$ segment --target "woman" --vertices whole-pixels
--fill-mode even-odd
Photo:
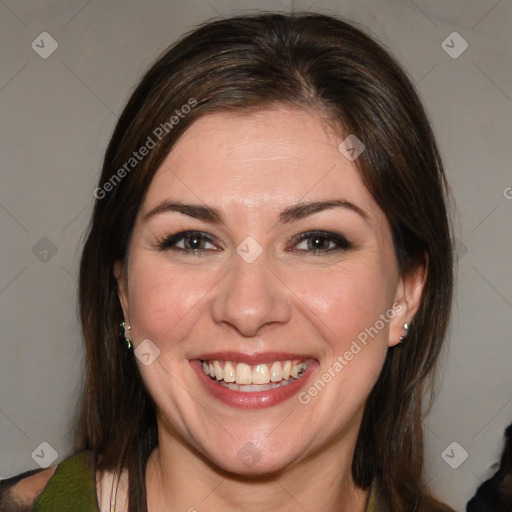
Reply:
[[[87,372],[75,454],[56,467],[13,479],[4,486],[4,511],[20,502],[41,510],[64,510],[73,496],[75,510],[234,510],[323,510],[412,512],[450,510],[429,496],[421,481],[423,460],[422,399],[431,382],[449,319],[453,281],[451,228],[447,211],[448,187],[430,126],[412,84],[386,51],[350,24],[326,16],[265,14],[210,22],[189,34],[162,55],[144,77],[124,109],[107,150],[80,272],[80,308],[87,355]]]

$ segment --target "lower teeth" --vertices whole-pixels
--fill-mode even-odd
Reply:
[[[261,384],[257,385],[251,384],[241,385],[234,383],[227,383],[222,380],[218,381],[210,377],[210,379],[222,386],[232,390],[246,392],[251,392],[264,391],[277,388],[279,387],[283,387],[300,378],[300,376],[296,378],[291,377],[289,380],[283,380],[278,383]]]

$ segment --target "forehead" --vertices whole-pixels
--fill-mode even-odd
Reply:
[[[144,214],[160,202],[170,198],[204,203],[221,208],[232,208],[244,206],[248,208],[264,207],[269,211],[300,201],[337,199],[342,198],[357,203],[369,213],[379,213],[378,207],[364,186],[354,163],[345,158],[338,148],[343,136],[315,112],[285,107],[274,107],[247,114],[218,112],[201,117],[190,126],[170,152],[156,173],[151,184],[142,209]]]

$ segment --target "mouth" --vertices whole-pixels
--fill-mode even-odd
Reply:
[[[318,361],[311,357],[304,357],[291,354],[270,354],[246,355],[226,352],[200,356],[198,359],[189,360],[191,365],[206,389],[210,395],[230,406],[243,409],[268,407],[276,405],[294,396],[306,383],[309,377],[318,366]]]
[[[276,361],[254,365],[239,362],[218,360],[200,360],[204,374],[217,383],[222,386],[235,391],[250,393],[270,390],[286,386],[302,377],[309,365],[309,361],[292,360],[280,361]]]

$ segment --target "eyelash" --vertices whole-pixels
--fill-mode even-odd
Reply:
[[[305,240],[310,240],[315,238],[324,239],[334,243],[337,247],[332,247],[325,250],[321,249],[304,250],[304,249],[295,250],[294,252],[301,253],[307,252],[313,254],[325,254],[340,251],[352,249],[352,244],[345,236],[323,231],[309,231],[289,240],[297,245]],[[194,255],[203,254],[208,251],[216,251],[220,249],[189,249],[177,247],[176,244],[189,238],[194,237],[210,243],[214,246],[214,239],[205,233],[198,231],[186,231],[171,235],[157,241],[157,247],[159,251],[171,250],[180,251],[186,253],[190,253]]]

